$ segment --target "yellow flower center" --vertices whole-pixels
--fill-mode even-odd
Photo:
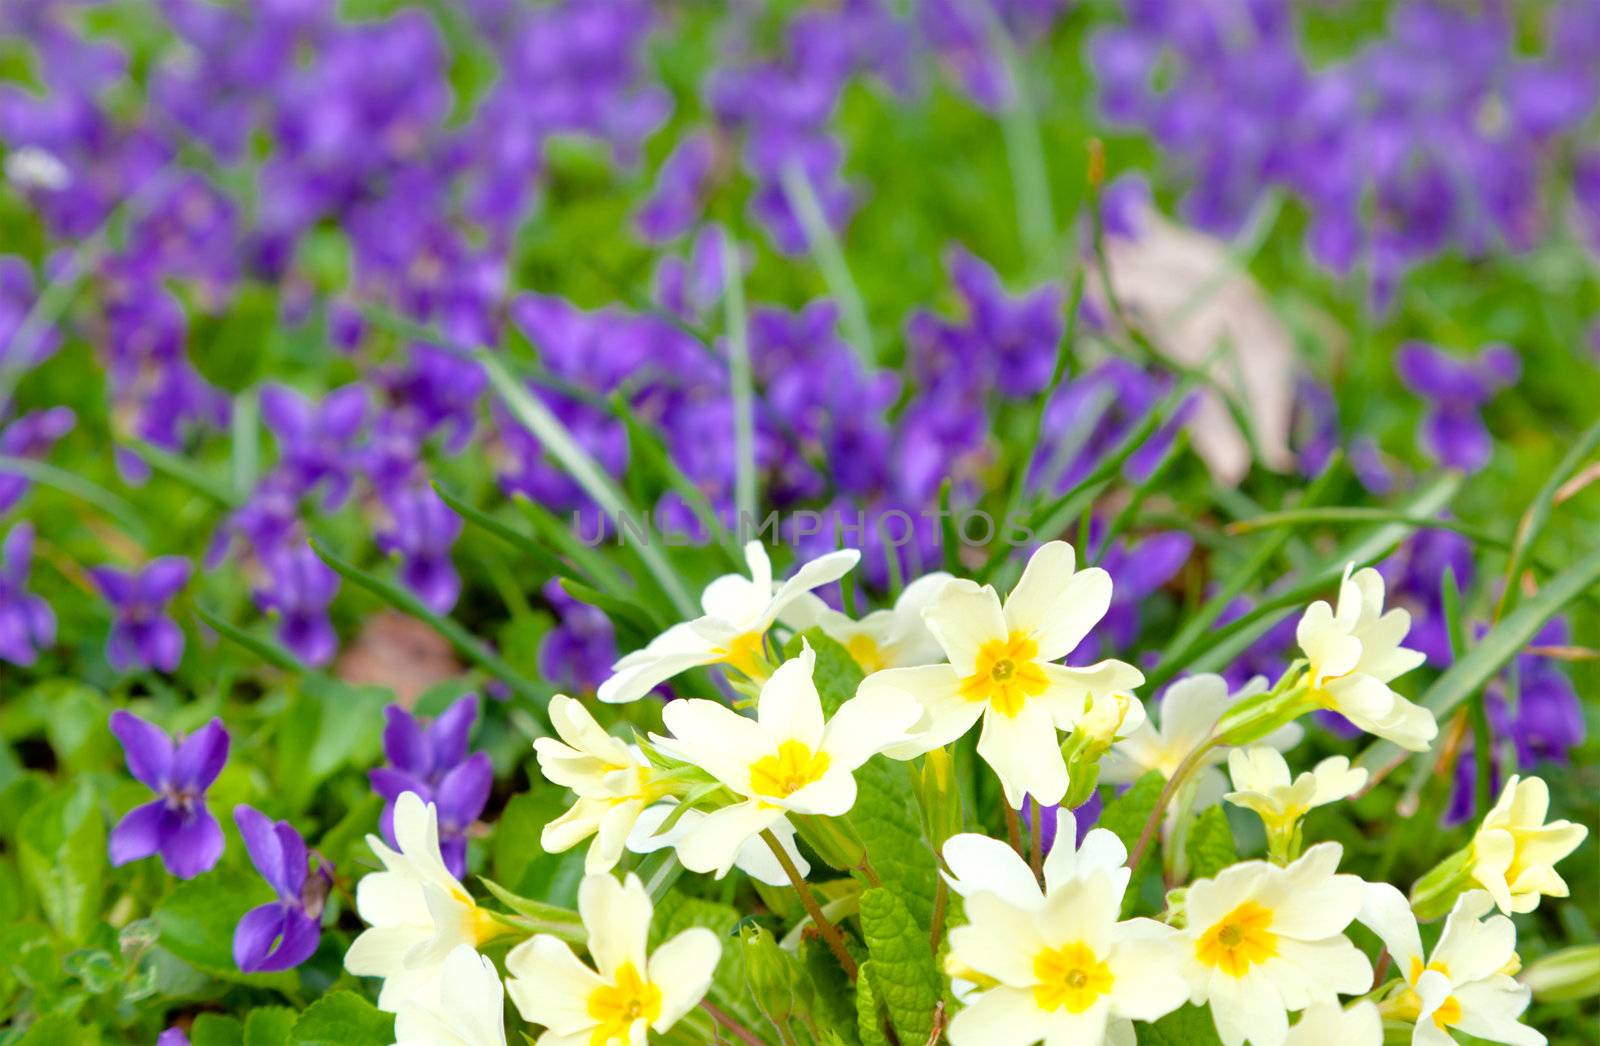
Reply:
[[[863,633],[850,637],[845,647],[853,659],[865,674],[871,674],[886,668],[887,654],[872,637]]]
[[[718,651],[721,661],[736,669],[751,679],[764,680],[768,673],[762,668],[764,634],[760,632],[749,632],[734,638]]]
[[[988,641],[979,648],[973,673],[964,679],[960,686],[961,696],[972,701],[986,701],[993,708],[1009,718],[1019,714],[1027,698],[1039,695],[1048,688],[1048,680],[1037,660],[1038,646],[1031,636],[1022,632],[1012,632],[1007,638]]]
[[[1083,942],[1074,942],[1057,949],[1045,949],[1036,955],[1033,962],[1033,971],[1038,982],[1033,988],[1034,1001],[1039,1008],[1048,1011],[1064,1008],[1075,1014],[1086,1010],[1111,989],[1113,977],[1107,965]]]
[[[613,983],[593,989],[587,1000],[587,1012],[597,1023],[590,1036],[590,1046],[602,1046],[614,1042],[629,1042],[631,1026],[639,1019],[651,1024],[661,1015],[662,993],[658,987],[642,978],[633,964],[629,961],[616,970]]]
[[[1275,956],[1277,936],[1269,930],[1273,919],[1273,911],[1253,901],[1246,901],[1216,923],[1202,935],[1196,947],[1196,957],[1202,964],[1220,969],[1232,977],[1242,977],[1251,967]]]
[[[783,798],[821,779],[829,767],[830,759],[826,752],[813,752],[803,741],[789,740],[782,743],[775,754],[768,754],[750,765],[751,788],[757,794],[779,798]]]
[[[1455,995],[1450,995],[1432,1014],[1432,1021],[1441,1031],[1452,1025],[1459,1023],[1462,1017],[1462,1008]]]

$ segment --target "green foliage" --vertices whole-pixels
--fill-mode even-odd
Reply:
[[[162,947],[195,968],[217,979],[293,992],[299,980],[293,972],[245,974],[236,967],[232,952],[233,930],[241,916],[252,906],[271,900],[271,891],[262,880],[239,871],[220,869],[176,885],[154,913]]]
[[[883,1001],[902,1042],[926,1042],[932,1030],[935,1010],[941,997],[943,981],[930,948],[927,932],[914,922],[904,902],[887,887],[866,890],[861,897],[860,910],[861,926],[869,949],[873,988]]]
[[[516,796],[507,804],[496,824],[490,862],[494,879],[512,893],[570,907],[575,905],[578,885],[583,876],[584,852],[581,847],[558,854],[546,853],[540,845],[540,835],[545,825],[563,812],[569,802],[563,792],[549,788],[528,791]]]
[[[656,947],[686,929],[699,926],[711,930],[723,946],[709,994],[712,1000],[744,1020],[759,1020],[754,1000],[745,989],[743,955],[735,929],[740,919],[740,913],[731,906],[688,895],[678,890],[671,890],[657,903],[651,929],[651,948]]]
[[[1236,862],[1238,858],[1234,839],[1226,812],[1221,805],[1215,805],[1201,812],[1191,830],[1185,846],[1191,879],[1214,877],[1220,870]]]
[[[857,1035],[861,1046],[889,1046],[889,1041],[884,1031],[885,1014],[882,1010],[875,982],[874,964],[870,961],[860,965],[856,986]]]
[[[293,1024],[284,1046],[388,1046],[394,1042],[393,1016],[378,1010],[363,997],[352,992],[340,990],[330,993],[308,1007]]]
[[[274,1006],[252,1009],[245,1018],[243,1032],[243,1046],[282,1046],[287,1040],[298,1018],[297,1012],[287,1007]]]
[[[1212,1017],[1208,1009],[1191,1005],[1186,1005],[1155,1022],[1136,1026],[1140,1046],[1220,1046],[1221,1041],[1216,1032]]]
[[[215,1013],[202,1013],[196,1017],[189,1032],[191,1046],[244,1046],[244,1024],[239,1019]]]
[[[89,778],[80,778],[75,787],[58,789],[30,808],[18,824],[16,843],[19,865],[47,920],[56,931],[70,940],[82,942],[99,923],[106,884],[106,829],[97,794]]]
[[[321,675],[303,676],[278,722],[276,779],[283,802],[289,811],[302,811],[320,786],[339,769],[352,763],[367,765],[375,761],[380,749],[383,725],[383,709],[392,697],[386,691],[372,687],[353,687]]]

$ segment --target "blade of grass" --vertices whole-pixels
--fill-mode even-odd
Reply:
[[[124,531],[142,545],[149,543],[149,531],[142,518],[130,503],[101,486],[78,475],[41,461],[0,454],[0,473],[16,473],[35,483],[55,489],[99,510],[120,524]]]
[[[1066,323],[1049,382],[1030,402],[1025,426],[1026,438],[1023,442],[1027,449],[1017,459],[1001,520],[1013,519],[1025,494],[1029,475],[1037,458],[1046,408],[1051,397],[1060,386],[1065,376],[1072,353],[1085,285],[1085,272],[1080,268],[1073,280],[1067,306]]]
[[[742,551],[705,494],[678,466],[656,433],[642,424],[623,404],[615,403],[615,411],[623,420],[629,432],[630,446],[638,451],[650,470],[665,477],[670,487],[682,497],[713,542],[723,553],[728,565],[737,570],[744,566]]]
[[[1547,478],[1519,522],[1506,568],[1505,581],[1494,609],[1493,620],[1498,622],[1517,596],[1521,571],[1531,548],[1548,521],[1556,493],[1565,481],[1600,444],[1600,418],[1580,435]]]
[[[1228,576],[1215,593],[1184,624],[1160,652],[1157,666],[1151,674],[1156,686],[1172,674],[1164,670],[1167,665],[1201,640],[1233,602],[1277,556],[1291,536],[1287,529],[1260,543],[1242,565]],[[1304,492],[1304,502],[1312,505],[1324,495],[1338,472],[1342,459],[1336,450],[1322,472]]]
[[[1223,529],[1230,535],[1245,534],[1259,530],[1322,523],[1370,523],[1401,522],[1418,529],[1438,529],[1451,531],[1470,538],[1477,543],[1499,549],[1510,549],[1511,541],[1480,528],[1453,519],[1437,517],[1421,517],[1398,510],[1379,507],[1357,507],[1331,506],[1301,508],[1265,513],[1229,524]]]
[[[730,234],[724,232],[720,239],[724,284],[723,300],[731,391],[734,409],[734,435],[736,466],[735,501],[741,519],[755,519],[757,503],[757,478],[754,439],[754,418],[752,384],[743,280],[743,269],[736,243]]]
[[[256,389],[252,387],[241,392],[234,397],[231,419],[231,445],[232,491],[249,491],[255,486],[259,473],[259,397]]]
[[[1486,706],[1486,689],[1479,689],[1470,702],[1471,727],[1473,736],[1474,780],[1475,811],[1484,811],[1489,809],[1493,771],[1492,764],[1491,735]],[[1446,566],[1441,582],[1441,603],[1446,625],[1446,632],[1452,664],[1466,653],[1467,645],[1460,591],[1453,568]]]
[[[782,182],[787,199],[805,232],[810,249],[832,297],[839,304],[841,325],[864,367],[870,370],[876,364],[876,353],[863,301],[847,264],[840,244],[822,209],[806,171],[797,161],[791,161],[782,172]]]
[[[546,449],[566,470],[598,506],[620,524],[624,517],[637,518],[614,481],[577,442],[550,409],[530,393],[491,352],[481,350],[473,356],[485,369],[491,383],[518,421],[530,430]],[[673,603],[681,617],[695,617],[694,605],[681,581],[658,549],[648,540],[641,540],[626,527],[621,527],[646,567]]]
[[[430,626],[456,649],[461,655],[502,681],[516,694],[543,711],[548,704],[553,691],[526,678],[457,622],[433,611],[409,590],[359,568],[332,553],[319,539],[313,538],[309,544],[319,558],[337,573],[402,612]]]
[[[470,505],[435,480],[431,485],[442,501],[467,522],[498,538],[533,561],[548,575],[570,576],[575,570],[529,536],[509,525]]]
[[[240,492],[243,488],[229,486],[208,476],[190,462],[161,448],[143,441],[136,441],[129,444],[129,448],[154,471],[176,480],[185,486],[222,506],[230,509],[236,508],[244,502],[245,498]]]
[[[247,650],[269,664],[281,670],[299,675],[311,674],[315,671],[304,664],[290,651],[273,641],[255,635],[229,622],[199,603],[195,603],[192,610],[202,623],[226,639]]]
[[[1208,671],[1223,666],[1293,610],[1337,582],[1348,562],[1360,567],[1375,562],[1411,533],[1412,528],[1402,523],[1389,523],[1341,548],[1300,581],[1265,599],[1237,620],[1203,634],[1159,663],[1147,676],[1147,690],[1152,693],[1181,670]],[[1443,509],[1464,480],[1460,474],[1446,471],[1421,490],[1410,503],[1410,512],[1426,515]]]

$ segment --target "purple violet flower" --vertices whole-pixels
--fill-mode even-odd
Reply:
[[[279,471],[288,478],[296,494],[304,495],[323,482],[327,483],[322,506],[330,511],[338,508],[348,495],[351,484],[352,444],[360,432],[366,417],[368,393],[364,385],[354,384],[330,392],[319,405],[282,385],[268,385],[261,390],[261,415],[280,443]]]
[[[219,718],[177,742],[161,729],[122,709],[110,716],[110,729],[122,744],[129,772],[158,795],[158,799],[130,810],[113,829],[109,842],[110,861],[115,867],[159,853],[168,872],[181,879],[192,878],[214,867],[224,849],[223,831],[205,805],[205,793],[223,769],[228,756],[230,737]]]
[[[400,580],[431,609],[439,613],[449,612],[460,594],[461,581],[451,559],[451,549],[463,526],[462,521],[429,486],[403,488],[384,493],[381,498],[387,518],[375,535],[378,546],[386,554],[401,557]]]
[[[1510,347],[1495,345],[1482,350],[1475,359],[1461,359],[1422,342],[1411,342],[1400,347],[1396,365],[1399,376],[1408,389],[1429,403],[1418,443],[1431,458],[1446,466],[1470,471],[1478,469],[1488,462],[1492,449],[1492,440],[1481,418],[1481,408],[1500,389],[1515,383],[1520,373],[1520,360]]]
[[[0,455],[37,460],[43,458],[57,441],[74,427],[76,418],[73,411],[66,407],[54,407],[21,416],[7,426],[0,434]],[[32,484],[24,475],[8,472],[0,472],[0,513],[6,512],[19,501]]]
[[[1085,837],[1097,822],[1103,809],[1103,801],[1097,788],[1084,803],[1069,811],[1075,818],[1075,835],[1074,848],[1081,847]],[[1044,815],[1041,825],[1041,842],[1043,851],[1048,854],[1054,845],[1058,829],[1058,816],[1067,808],[1058,805],[1039,808]],[[1020,812],[1022,830],[1031,833],[1036,808],[1031,796],[1025,796],[1023,806]]]
[[[328,617],[327,609],[338,589],[339,577],[304,543],[290,543],[264,552],[259,557],[264,582],[256,587],[254,594],[257,606],[264,611],[277,614],[280,619],[278,632],[280,640],[301,659],[312,665],[326,664],[337,652],[338,638]]]
[[[0,659],[25,667],[33,665],[40,651],[55,641],[56,619],[48,603],[26,589],[30,571],[34,530],[30,524],[20,523],[9,531],[0,550]]]
[[[243,972],[278,972],[298,966],[314,953],[320,940],[322,913],[325,899],[332,885],[331,866],[319,859],[315,875],[308,875],[308,855],[304,840],[288,821],[274,821],[248,805],[235,806],[234,817],[254,866],[278,895],[278,900],[255,907],[243,915],[235,930],[233,949],[235,963]]]
[[[89,574],[114,611],[115,616],[106,649],[107,660],[120,673],[144,666],[171,673],[178,667],[184,648],[184,633],[166,611],[166,606],[188,582],[191,566],[186,558],[175,556],[157,558],[141,571],[128,572],[105,566],[90,568]]]
[[[611,675],[617,652],[614,629],[609,618],[604,611],[572,598],[555,579],[542,588],[543,596],[556,612],[559,622],[541,640],[539,652],[540,673],[565,692],[592,696],[603,681]]]
[[[398,704],[385,709],[384,749],[389,765],[370,771],[369,778],[375,791],[386,800],[380,826],[391,846],[398,845],[393,834],[393,808],[400,795],[408,791],[437,806],[440,850],[447,867],[458,877],[465,875],[467,830],[485,808],[494,775],[488,755],[480,752],[468,755],[469,736],[478,714],[478,697],[473,694],[464,695],[426,726]]]

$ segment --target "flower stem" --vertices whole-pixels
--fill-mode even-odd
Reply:
[[[827,919],[806,882],[781,844],[769,829],[761,831],[761,836],[790,880],[808,914],[852,982],[857,978],[858,970],[856,963],[849,953],[842,935],[838,928]]]
[[[1215,736],[1209,736],[1187,755],[1167,781],[1142,829],[1137,841],[1130,853],[1127,863],[1128,868],[1136,870],[1150,844],[1158,831],[1163,819],[1165,810],[1180,786],[1201,763],[1205,755],[1218,743]]]
[[[738,1039],[753,1046],[766,1046],[761,1039],[730,1015],[706,999],[701,999],[700,1008],[706,1012],[717,1025]]]
[[[1008,802],[1003,802],[1003,808],[1007,832],[1008,842],[1020,857],[1026,858],[1026,853],[1022,842],[1017,811],[1011,808]]]
[[[1044,881],[1043,868],[1044,851],[1042,825],[1042,810],[1035,799],[1030,820],[1030,842],[1029,853],[1030,867],[1036,880],[1042,885]]]
[[[935,896],[933,904],[932,921],[930,935],[930,948],[936,956],[940,941],[943,934],[943,926],[947,911],[949,887],[942,875],[937,878]]]

